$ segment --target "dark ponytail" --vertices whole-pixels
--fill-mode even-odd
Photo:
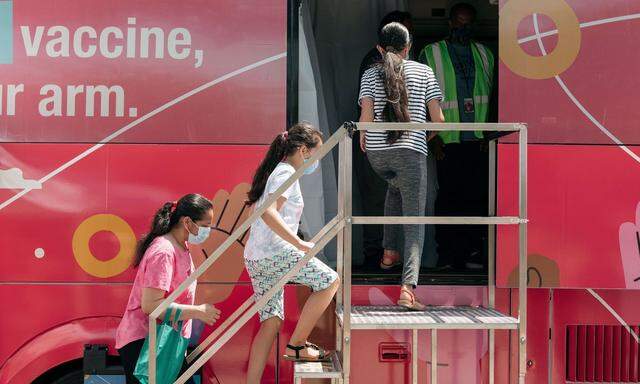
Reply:
[[[322,138],[322,133],[316,129],[313,125],[307,122],[299,122],[286,131],[277,135],[271,144],[265,157],[257,169],[254,175],[251,188],[248,194],[247,204],[252,205],[261,197],[264,192],[268,178],[278,164],[301,147],[305,146],[310,149],[314,148],[318,145]]]
[[[167,202],[157,211],[153,219],[149,233],[143,236],[139,241],[137,245],[133,266],[137,268],[140,264],[145,253],[155,238],[167,234],[179,221],[183,217],[190,217],[194,222],[203,218],[207,212],[213,208],[211,201],[198,194],[189,194],[184,196],[176,202]]]
[[[403,65],[403,59],[400,55],[401,51],[410,45],[410,35],[406,27],[400,23],[393,22],[386,25],[380,30],[378,44],[383,50],[383,60],[381,66],[387,101],[383,113],[386,121],[391,122],[410,122],[410,115],[408,107],[408,96],[404,78]],[[387,142],[393,144],[403,135],[404,131],[387,131]]]

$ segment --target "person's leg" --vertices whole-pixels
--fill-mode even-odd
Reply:
[[[369,151],[368,157],[372,167],[377,174],[388,183],[384,207],[384,216],[400,216],[402,213],[402,203],[400,191],[394,184],[394,180],[397,176],[395,171],[390,168],[391,161],[395,156],[396,150],[386,150],[382,151]],[[400,256],[399,252],[400,246],[400,235],[401,225],[383,225],[383,241],[384,255],[380,265],[383,269],[389,269],[399,262]]]
[[[397,170],[398,175],[396,183],[401,194],[402,206],[402,216],[420,216],[424,215],[426,202],[427,180],[427,172],[426,157],[422,154],[418,152],[410,150],[404,150],[401,156],[397,156],[395,161],[399,162]],[[424,242],[425,225],[403,224],[404,234],[404,264],[402,280],[403,286],[417,287]]]
[[[425,211],[427,182],[427,173],[426,156],[418,152],[407,149],[393,150],[387,162],[397,176],[392,181],[392,185],[400,191],[402,208],[401,216],[423,216]],[[424,242],[424,225],[417,225],[403,225],[404,235],[404,263],[401,287],[398,304],[413,310],[424,310],[425,306],[415,298],[414,290],[418,283],[421,259]]]
[[[324,312],[331,302],[340,284],[338,280],[336,280],[323,290],[313,292],[306,301],[295,329],[290,339],[289,344],[296,346],[302,345],[306,342],[309,335]]]
[[[388,224],[383,226],[384,228],[383,244],[384,250],[384,257],[381,263],[382,267],[392,266],[400,260],[400,253],[401,225]],[[402,216],[402,197],[399,189],[393,185],[389,184],[387,191],[387,195],[385,203],[384,216]]]
[[[290,338],[289,345],[296,346],[304,346],[308,337],[322,315],[331,302],[339,286],[340,282],[337,273],[330,268],[320,260],[313,258],[308,262],[292,280],[297,283],[305,285],[311,288],[313,292],[306,301],[297,324]],[[311,348],[307,348],[299,352],[302,357],[317,357],[319,353]],[[305,255],[299,252],[292,252],[290,256],[292,266]]]
[[[135,368],[142,348],[144,344],[145,339],[140,339],[129,343],[118,350],[123,368],[125,373],[126,379],[126,384],[139,384],[139,381],[135,378],[134,373]]]
[[[247,374],[247,384],[259,384],[274,341],[284,318],[284,292],[281,288],[258,312],[261,323],[260,329],[257,334],[252,343]],[[284,266],[281,265],[280,258],[274,256],[259,260],[246,260],[246,266],[251,278],[254,294],[254,298],[257,303],[277,282],[288,270],[283,270]]]
[[[353,154],[354,176],[358,183],[360,194],[360,198],[362,209],[362,214],[366,216],[383,216],[387,184],[374,170],[368,160],[366,154],[361,151],[358,138],[354,136],[353,143]],[[362,227],[363,233],[363,249],[366,267],[377,266],[383,251],[383,229],[382,225],[367,225]],[[356,135],[360,133],[356,131]]]
[[[278,333],[281,327],[282,321],[279,317],[271,317],[261,322],[259,330],[252,343],[248,367],[247,374],[247,384],[260,384],[263,372],[272,347]]]

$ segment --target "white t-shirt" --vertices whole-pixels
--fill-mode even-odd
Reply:
[[[249,260],[258,260],[281,253],[282,251],[290,249],[296,249],[295,247],[281,238],[260,218],[251,226],[250,236],[245,246],[244,257]],[[294,233],[297,233],[301,216],[303,211],[304,204],[299,182],[297,181],[285,191],[282,196],[286,199],[279,212],[285,222]],[[261,206],[271,193],[272,194],[288,179],[294,174],[295,168],[287,163],[281,162],[276,167],[269,177],[266,184],[265,190],[262,195],[255,204],[255,209]]]

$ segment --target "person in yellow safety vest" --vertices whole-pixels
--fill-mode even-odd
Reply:
[[[459,3],[450,8],[450,35],[447,39],[428,45],[420,52],[417,60],[432,67],[444,95],[442,106],[445,122],[487,122],[493,85],[494,57],[488,48],[472,39],[472,28],[477,12],[471,4]],[[482,132],[445,131],[433,140],[434,153],[438,159],[437,168],[439,189],[435,209],[436,215],[449,216],[459,215],[468,216],[486,216],[488,196],[488,158]],[[436,238],[438,246],[438,266],[446,268],[452,267],[457,270],[483,268],[486,260],[486,228],[473,226],[455,226],[450,225],[436,227]]]
[[[471,25],[475,18],[476,11],[472,6],[465,3],[459,3],[452,7],[450,24],[451,28],[451,35],[449,39],[439,41],[424,47],[417,60],[426,64],[434,70],[440,86],[444,93],[442,108],[446,122],[486,122],[489,110],[489,104],[493,81],[494,57],[490,50],[483,45],[470,39],[471,35]],[[449,131],[439,133],[445,145],[451,143],[460,143],[461,135],[460,131]],[[483,138],[482,131],[473,133],[476,138]]]

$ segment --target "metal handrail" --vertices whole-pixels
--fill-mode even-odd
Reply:
[[[352,219],[353,224],[377,225],[382,224],[401,224],[450,225],[515,225],[528,222],[528,220],[523,218],[507,216],[481,217],[455,216],[354,216]]]
[[[212,342],[232,323],[243,313],[249,308],[251,304],[255,302],[254,297],[249,297],[236,311],[219,326],[195,349],[187,356],[187,362],[190,363]],[[316,243],[334,228],[334,226],[343,218],[337,216],[324,226],[311,240],[311,242]],[[279,290],[273,288],[267,291],[263,297],[271,298],[272,294],[277,292]]]
[[[296,263],[292,269],[288,272],[264,295],[248,310],[240,317],[236,323],[219,337],[212,346],[201,355],[175,382],[175,384],[183,384],[219,350],[224,344],[240,330],[242,326],[246,323],[281,289],[304,267],[306,263],[328,244],[327,243],[334,238],[344,225],[344,220],[336,218],[326,225],[327,230],[321,238],[315,237],[316,243],[314,247],[309,251]]]
[[[321,148],[286,181],[259,207],[257,207],[254,211],[188,278],[157,307],[149,316],[149,380],[150,384],[156,384],[156,330],[157,320],[164,311],[193,283],[239,238],[247,231],[254,222],[258,220],[271,205],[275,203],[280,196],[303,175],[305,169],[309,167],[316,161],[320,160],[336,146],[346,134],[346,130],[343,126],[337,130]]]
[[[491,131],[514,132],[526,130],[527,126],[525,123],[382,123],[378,122],[374,123],[369,123],[361,122],[356,124],[355,130],[376,131],[399,130],[407,131],[412,130],[441,131]]]
[[[338,245],[338,269],[343,279],[343,284],[339,290],[339,295],[344,292],[343,297],[337,300],[342,309],[345,323],[342,330],[343,348],[342,355],[347,358],[343,364],[345,377],[349,376],[350,364],[349,359],[351,290],[351,262],[350,258],[351,224],[482,224],[486,225],[507,224],[518,224],[520,228],[519,286],[520,290],[519,316],[520,350],[519,372],[520,382],[524,384],[524,350],[526,346],[526,279],[526,246],[526,219],[526,150],[527,128],[525,123],[358,123],[346,123],[336,131],[316,154],[300,168],[238,227],[191,275],[149,315],[149,342],[150,346],[149,367],[149,383],[156,384],[156,323],[161,314],[227,250],[231,244],[243,235],[258,218],[296,181],[303,175],[304,170],[316,161],[322,159],[340,142],[339,183],[339,200],[338,215],[326,225],[312,240],[316,245],[256,303],[253,298],[249,298],[187,357],[189,364],[201,353],[203,354],[177,379],[176,383],[182,384],[203,365],[270,299],[313,257],[335,236],[339,234]],[[519,217],[428,217],[424,216],[408,217],[351,217],[351,145],[350,133],[354,130],[417,130],[440,131],[492,131],[519,132],[520,167],[519,200],[520,205]],[[215,340],[213,346],[205,350]]]
[[[490,233],[495,233],[494,224],[517,224],[519,228],[518,270],[519,274],[518,293],[519,297],[518,310],[518,383],[525,384],[526,366],[527,290],[526,272],[527,266],[527,153],[527,125],[523,123],[398,123],[357,123],[356,130],[375,131],[405,130],[446,131],[485,131],[518,132],[518,180],[518,217],[495,217],[495,211],[489,211],[490,216],[485,218],[475,217],[353,217],[345,212],[345,218],[349,223],[349,227],[345,227],[345,232],[349,231],[348,239],[350,239],[350,224],[482,224],[491,226]],[[351,305],[350,282],[350,244],[345,233],[345,246],[338,251],[338,265],[345,264],[343,271],[339,268],[343,283],[344,297],[338,299],[344,302],[342,309],[344,321],[340,343],[342,347],[344,383],[348,383],[350,374],[350,317]],[[437,331],[433,329],[431,335],[431,348],[432,356],[431,383],[437,383]],[[489,303],[492,308],[495,302],[495,276],[493,259],[489,260]],[[493,384],[495,377],[493,373],[494,363],[495,338],[491,329],[489,335],[489,357],[490,363],[489,383]],[[344,152],[346,162],[340,158],[339,169],[346,168],[348,186],[351,180],[351,146],[347,145]],[[413,383],[417,383],[417,360],[412,360],[414,376],[412,377]],[[351,208],[350,202],[342,199],[345,211]],[[413,342],[417,344],[417,332],[413,330]],[[350,197],[350,192],[343,193]]]

